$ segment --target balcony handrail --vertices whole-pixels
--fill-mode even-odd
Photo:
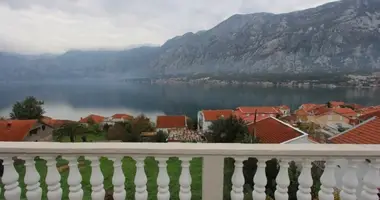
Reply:
[[[236,157],[236,156],[253,157],[258,157],[262,156],[269,157],[324,157],[343,157],[347,158],[362,157],[380,157],[380,145],[343,144],[259,144],[219,143],[120,143],[98,142],[76,143],[42,142],[0,142],[0,156],[14,156],[31,155],[38,156],[61,155],[74,155],[93,156],[122,155],[129,156],[163,156],[167,157],[174,156],[200,156],[198,157],[211,156]]]

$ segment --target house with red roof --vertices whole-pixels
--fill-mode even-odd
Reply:
[[[118,122],[124,122],[131,121],[133,118],[133,116],[128,114],[115,114],[110,117],[105,118],[103,123],[105,124],[112,125],[113,125]]]
[[[380,118],[374,117],[362,123],[342,133],[337,135],[330,138],[329,137],[329,142],[335,144],[380,144]]]
[[[183,115],[179,116],[157,116],[156,123],[156,130],[159,131],[163,131],[168,133],[170,130],[187,129],[187,121],[188,117]]]
[[[331,109],[332,108],[339,108],[344,105],[345,105],[345,102],[337,101],[329,101],[328,103]]]
[[[201,110],[203,111],[199,111],[197,116],[198,126],[198,131],[205,132],[206,132],[209,130],[209,126],[211,125],[213,121],[224,118],[228,118],[232,116],[233,116],[234,112],[233,110]]]
[[[10,141],[14,142],[21,141],[52,141],[53,139],[52,133],[54,128],[37,120],[0,120],[0,141]]]
[[[86,125],[90,122],[92,121],[92,122],[96,124],[100,124],[104,122],[105,118],[106,117],[98,115],[92,114],[84,118],[82,118],[78,121],[84,125]]]
[[[308,134],[278,119],[273,117],[269,117],[258,122],[248,124],[248,129],[251,134],[258,139],[260,143],[279,144],[290,144],[309,143],[313,143],[308,140]]]
[[[242,107],[240,107],[236,108],[235,112],[234,112],[237,117],[242,119],[246,122],[248,123],[260,121],[267,118],[271,117],[275,117],[286,116],[290,115],[290,109],[287,105],[283,105],[281,106],[271,106],[273,107],[268,106]]]

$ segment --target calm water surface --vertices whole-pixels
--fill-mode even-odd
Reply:
[[[294,110],[302,103],[312,102],[317,103],[325,103],[330,100],[336,100],[357,103],[365,105],[375,105],[380,104],[380,89],[363,89],[341,88],[330,89],[316,88],[269,88],[245,86],[226,86],[222,87],[174,85],[176,86],[165,86],[142,84],[133,84],[119,83],[111,84],[107,83],[75,84],[44,83],[36,84],[2,84],[0,86],[0,116],[8,116],[11,109],[12,104],[23,99],[27,96],[31,95],[45,101],[45,105],[46,115],[55,118],[77,120],[89,114],[98,114],[106,116],[110,116],[116,113],[129,113],[135,115],[142,113],[150,117],[154,120],[155,116],[163,114],[185,114],[194,118],[198,110],[205,109],[210,109],[233,108],[243,105],[249,106],[264,105],[274,105],[287,104]]]

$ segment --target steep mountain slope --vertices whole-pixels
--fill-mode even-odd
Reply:
[[[170,39],[160,47],[153,47],[147,46],[121,51],[70,51],[61,55],[25,56],[0,52],[0,81],[4,80],[81,79],[102,78],[115,80],[131,77],[146,77],[160,75],[207,73],[213,74],[218,73],[299,73],[322,72],[340,72],[380,70],[380,0],[342,0],[306,10],[283,14],[260,13],[243,15],[235,15],[209,30],[186,34]]]
[[[301,11],[278,15],[267,13],[261,13],[245,15],[235,15],[211,29],[207,31],[196,33],[188,33],[182,36],[171,39],[162,46],[160,57],[153,62],[153,67],[158,73],[165,74],[233,72],[242,72],[247,73],[264,72],[281,73],[285,72],[294,73],[299,73],[319,71],[327,72],[346,71],[366,69],[380,69],[380,0],[343,0],[336,2],[330,3],[314,8]]]

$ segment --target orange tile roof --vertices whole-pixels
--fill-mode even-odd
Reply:
[[[52,119],[53,118],[47,119],[48,118],[44,118],[40,121],[43,121],[41,122],[47,125],[55,128],[60,127],[65,124],[69,123],[73,123],[75,121],[68,120]]]
[[[353,110],[349,108],[334,108],[333,111],[339,114],[348,118],[352,118],[357,116],[357,113]]]
[[[328,103],[330,103],[332,107],[339,107],[345,104],[345,102],[335,101],[331,101]]]
[[[303,109],[307,112],[311,112],[310,111],[319,107],[323,107],[327,105],[323,104],[314,104],[308,103],[310,104],[303,104],[301,105],[302,109]]]
[[[129,120],[133,119],[133,116],[126,114],[115,114],[111,117],[114,119],[122,119]]]
[[[265,119],[256,123],[256,124],[252,123],[248,125],[248,127],[249,131],[252,135],[254,131],[254,127],[256,130],[256,136],[262,144],[263,143],[268,143],[277,144],[285,142],[303,135],[305,135],[305,134],[295,128],[280,121],[272,117],[269,118]]]
[[[372,106],[368,107],[365,107],[358,110],[358,111],[361,115],[365,115],[371,113],[375,111],[380,111],[380,106]]]
[[[329,139],[332,143],[337,144],[380,144],[380,118],[375,118],[361,124],[343,133],[336,136],[332,137]]]
[[[359,119],[362,120],[367,120],[371,118],[376,117],[380,118],[380,110],[378,110],[376,111],[370,112],[366,114],[360,116]]]
[[[313,108],[311,112],[315,115],[320,116],[318,115],[323,115],[329,113],[331,110],[332,112],[332,109],[325,107],[319,106],[321,107],[315,107],[314,110]]]
[[[37,120],[3,120],[1,121],[0,122],[0,141],[23,141],[31,129],[37,122]]]
[[[227,118],[231,117],[233,114],[233,110],[202,110],[204,116],[204,120],[207,121],[213,121],[217,120],[222,117]]]
[[[105,117],[98,115],[94,115],[92,114],[90,115],[85,118],[81,118],[79,122],[82,123],[88,123],[88,120],[91,119],[96,123],[98,124],[99,123],[103,122],[105,118]]]
[[[308,113],[303,109],[299,109],[295,111],[295,114],[298,116],[308,116]]]
[[[156,128],[185,128],[186,126],[186,121],[187,117],[185,116],[157,116],[156,123]]]
[[[279,107],[272,107],[264,106],[252,107],[242,106],[244,107],[239,107],[235,110],[242,112],[243,113],[255,113],[257,111],[258,114],[281,114],[281,113],[278,108]]]

